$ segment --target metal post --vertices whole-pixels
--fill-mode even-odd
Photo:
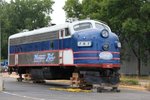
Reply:
[[[3,91],[4,87],[4,85],[2,75],[2,66],[0,64],[0,91]],[[1,61],[1,21],[0,23],[0,63]]]
[[[4,82],[3,81],[2,74],[0,74],[0,91],[3,91],[4,87]]]

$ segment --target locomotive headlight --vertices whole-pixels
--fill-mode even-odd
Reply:
[[[108,51],[109,49],[109,44],[104,44],[102,47],[104,51]]]
[[[107,38],[109,36],[109,32],[105,29],[103,31],[102,29],[101,35],[102,37]]]

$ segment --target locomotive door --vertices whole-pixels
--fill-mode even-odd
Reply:
[[[63,40],[65,36],[65,29],[61,29],[59,32],[59,64],[63,64],[63,48],[64,50],[63,44]]]
[[[59,49],[62,50],[63,48],[63,40],[65,36],[65,29],[63,29],[59,31]]]
[[[18,54],[15,54],[15,65],[18,65]]]
[[[19,52],[21,52],[21,48],[20,47],[16,47],[15,49],[15,53],[14,57],[15,55],[14,60],[15,66],[18,66],[19,64]]]
[[[74,64],[73,63],[73,54],[72,49],[68,49],[66,46],[67,43],[69,44],[71,42],[66,41],[68,42],[65,41],[68,40],[71,36],[68,29],[66,28],[59,31],[59,64],[66,65]]]

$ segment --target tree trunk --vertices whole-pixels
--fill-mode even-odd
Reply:
[[[138,62],[137,61],[138,65],[138,69],[137,67],[138,71],[138,76],[141,76],[141,54],[140,41],[138,41],[138,58],[137,56]]]
[[[138,73],[137,72],[138,76],[141,76],[141,60],[142,59],[138,58],[138,67],[137,65],[138,69],[137,67]]]

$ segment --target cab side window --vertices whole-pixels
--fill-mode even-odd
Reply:
[[[69,29],[67,27],[65,30],[65,36],[69,36],[70,34]]]
[[[61,35],[60,33],[61,37],[64,37],[64,30],[61,30]]]

